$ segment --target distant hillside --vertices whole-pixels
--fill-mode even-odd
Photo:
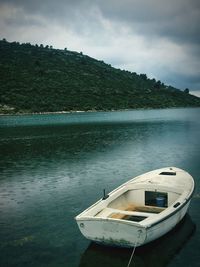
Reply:
[[[30,44],[20,44],[16,42],[10,43],[3,39],[0,43],[0,113],[37,112],[71,111],[80,110],[115,110],[124,109],[147,108],[186,107],[200,106],[200,98],[188,94],[172,87],[169,87],[154,79],[148,79],[146,75],[133,73],[116,69],[105,63],[94,59],[81,53],[73,52],[66,49],[62,50],[54,49],[48,46],[38,45],[34,46]]]

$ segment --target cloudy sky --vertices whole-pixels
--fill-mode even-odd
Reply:
[[[115,67],[139,73],[146,73],[149,78],[155,78],[167,84],[169,84],[181,89],[189,88],[191,92],[200,90],[200,0],[0,0],[0,39],[6,38],[9,41],[29,42],[33,44],[38,44],[51,45],[55,48],[63,48],[67,47],[70,50],[81,51],[85,54],[110,64]]]

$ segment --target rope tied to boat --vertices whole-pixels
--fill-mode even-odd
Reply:
[[[131,266],[130,265],[135,252],[136,246],[136,244],[133,248],[133,250],[131,254],[131,256],[128,263],[127,267]]]
[[[137,240],[133,248],[129,261],[127,267],[129,267],[131,263],[136,249],[138,241],[137,243]],[[140,229],[138,232],[138,240],[142,232]]]

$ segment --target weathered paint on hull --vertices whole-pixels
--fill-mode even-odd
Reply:
[[[146,236],[146,230],[144,227],[140,227],[118,221],[102,220],[103,219],[99,220],[82,220],[78,222],[79,228],[82,233],[86,238],[99,243],[115,246],[130,247],[141,245],[145,242]]]

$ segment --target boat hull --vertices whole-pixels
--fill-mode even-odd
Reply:
[[[142,226],[130,224],[126,222],[105,220],[101,220],[81,219],[77,221],[80,230],[83,235],[88,239],[95,242],[100,243],[104,245],[126,247],[136,247],[144,245],[157,239],[167,233],[175,227],[183,218],[187,212],[190,202],[189,200],[186,205],[170,216],[163,220],[152,225],[146,226],[140,227]]]

